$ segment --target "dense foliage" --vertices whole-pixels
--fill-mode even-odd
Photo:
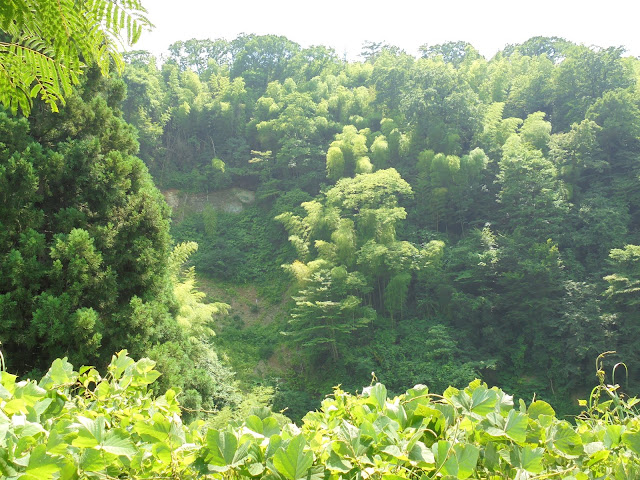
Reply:
[[[127,54],[123,80],[101,77],[118,57],[113,45],[120,33],[133,42],[147,21],[139,1],[32,1],[9,2],[0,6],[0,101],[10,112],[0,111],[0,335],[12,372],[40,374],[56,356],[104,367],[112,352],[127,347],[141,362],[118,353],[104,378],[92,367],[75,374],[66,360],[56,360],[39,385],[2,372],[0,398],[0,466],[5,476],[30,478],[243,476],[281,478],[519,478],[561,476],[581,478],[637,477],[640,427],[632,405],[602,378],[575,427],[557,418],[548,403],[537,399],[529,406],[473,378],[502,386],[521,398],[552,398],[559,411],[577,410],[574,399],[588,392],[590,360],[602,351],[615,349],[629,366],[630,389],[639,386],[638,319],[640,176],[640,63],[617,48],[584,47],[558,38],[537,37],[506,48],[489,61],[464,42],[421,46],[419,59],[387,44],[366,44],[359,62],[347,62],[325,47],[303,48],[284,37],[243,35],[231,41],[191,40],[175,43],[161,65],[145,51]],[[214,346],[213,315],[227,315],[229,305],[204,301],[191,260],[214,290],[243,286],[251,292],[250,308],[233,312],[218,325],[219,344]],[[297,428],[264,410],[248,411],[271,402],[298,420],[336,383],[351,391],[367,383],[372,371],[389,387],[377,383],[355,398],[339,389]],[[207,430],[197,423],[184,428],[179,417],[178,389],[186,418],[216,411]],[[209,199],[235,190],[245,194],[245,205],[228,209]],[[176,205],[170,233],[170,211],[153,181],[171,198],[196,200]],[[168,393],[155,399],[145,388],[157,378],[154,361],[163,374],[157,388]],[[239,388],[220,348],[243,370]],[[394,397],[412,384],[426,384],[445,395],[436,397],[420,386]],[[280,310],[262,314],[258,297]],[[60,29],[60,14],[71,23]]]
[[[7,356],[9,369],[15,373],[42,372],[55,357],[67,356],[75,362],[105,365],[114,350],[126,347],[138,356],[147,355],[157,359],[164,374],[162,384],[185,388],[187,406],[211,408],[239,401],[232,373],[221,361],[210,344],[212,315],[225,309],[220,304],[203,305],[201,296],[194,289],[193,274],[181,267],[195,248],[186,246],[172,248],[169,232],[169,210],[143,162],[135,156],[138,146],[133,129],[123,121],[117,106],[125,91],[123,82],[101,77],[96,68],[88,72],[82,87],[69,97],[63,111],[55,115],[44,108],[34,110],[30,122],[0,112],[0,279],[0,338]]]
[[[535,37],[519,45],[510,45],[489,61],[464,42],[422,46],[420,59],[389,45],[367,44],[359,62],[347,62],[325,47],[303,48],[284,37],[243,35],[233,40],[190,40],[173,44],[161,65],[146,52],[129,53],[124,77],[129,93],[123,107],[125,117],[139,129],[141,156],[161,188],[204,194],[232,186],[255,190],[257,204],[236,215],[209,210],[187,212],[173,228],[177,239],[201,243],[193,262],[210,276],[230,282],[267,284],[274,302],[282,296],[272,286],[283,285],[281,263],[291,274],[292,298],[278,324],[286,336],[271,336],[263,342],[281,346],[264,350],[261,362],[293,357],[291,375],[279,380],[278,406],[305,405],[339,382],[352,389],[366,382],[371,370],[396,393],[405,390],[408,379],[443,389],[450,384],[465,384],[477,375],[526,397],[537,391],[566,411],[572,397],[587,390],[589,365],[598,352],[615,349],[628,364],[632,385],[638,381],[636,310],[640,192],[638,188],[640,137],[639,63],[620,48],[585,47],[558,38]]]
[[[442,396],[431,393],[425,385],[418,385],[391,399],[380,382],[364,389],[361,395],[353,396],[338,388],[322,402],[320,410],[306,414],[300,427],[285,423],[265,409],[257,409],[240,421],[216,429],[200,421],[183,425],[177,390],[156,397],[148,388],[159,375],[150,359],[134,361],[123,351],[114,356],[104,376],[92,367],[82,367],[78,373],[65,359],[57,359],[40,382],[22,380],[0,371],[0,473],[4,478],[24,480],[130,478],[134,479],[263,478],[278,480],[329,479],[507,479],[558,478],[584,480],[606,478],[625,480],[640,475],[640,420],[632,408],[637,399],[622,400],[615,386],[602,383],[593,392],[588,407],[573,425],[556,417],[552,406],[540,400],[514,405],[513,398],[501,390],[476,380],[463,389],[448,388]]]

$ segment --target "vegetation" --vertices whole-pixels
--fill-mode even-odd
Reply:
[[[351,391],[366,383],[372,370],[397,394],[406,388],[403,378],[444,389],[451,383],[462,385],[479,376],[527,398],[534,393],[553,401],[563,413],[576,409],[569,399],[588,392],[590,361],[602,351],[615,349],[629,365],[631,388],[637,388],[634,320],[634,244],[638,227],[637,161],[639,108],[637,59],[624,57],[622,48],[589,48],[558,38],[535,37],[520,45],[510,45],[489,61],[464,42],[424,46],[418,59],[388,45],[367,45],[361,62],[343,62],[332,50],[321,47],[305,49],[283,37],[243,35],[233,40],[191,40],[171,45],[171,56],[160,65],[146,52],[129,53],[124,78],[129,94],[123,105],[124,117],[138,128],[142,157],[160,188],[201,195],[235,186],[256,192],[256,204],[234,214],[204,209],[180,217],[172,232],[179,241],[197,241],[201,248],[192,260],[210,278],[265,288],[269,301],[291,298],[274,321],[279,328],[244,323],[248,338],[267,332],[269,345],[255,361],[297,364],[288,371],[255,376],[258,382],[275,382],[277,406],[306,405],[292,416],[301,415],[335,383]],[[226,354],[233,357],[242,343],[226,342]],[[236,334],[222,330],[222,339]]]
[[[0,356],[0,473],[9,478],[197,478],[434,478],[635,478],[639,475],[640,425],[633,399],[605,380],[602,354],[597,361],[598,386],[591,391],[591,360],[606,350],[632,392],[640,385],[638,297],[640,277],[640,163],[640,63],[617,48],[584,47],[559,38],[535,37],[486,59],[465,42],[421,46],[419,59],[389,45],[366,44],[360,62],[345,62],[326,47],[303,48],[284,37],[243,35],[233,40],[190,40],[173,44],[162,65],[147,52],[117,53],[117,39],[132,43],[149,24],[138,1],[37,1],[5,2],[0,8],[0,338],[5,356]],[[7,372],[43,378],[40,382],[21,380]],[[112,62],[124,77],[105,76]],[[94,365],[75,372],[69,362]],[[156,184],[174,204],[173,214]]]
[[[307,414],[299,428],[265,409],[255,409],[241,421],[217,428],[198,421],[186,426],[181,420],[177,391],[171,390],[157,397],[148,388],[159,375],[150,359],[135,362],[123,351],[114,356],[104,376],[91,367],[82,367],[78,373],[65,359],[57,359],[40,382],[19,380],[5,372],[0,372],[0,473],[6,478],[38,479],[71,478],[262,478],[292,480],[312,478],[379,479],[391,480],[427,478],[463,479],[470,478],[529,478],[618,479],[636,478],[640,471],[640,425],[633,407],[637,399],[623,400],[615,386],[605,384],[602,369],[600,385],[592,392],[587,408],[573,424],[557,418],[551,405],[540,400],[514,405],[513,397],[476,379],[463,389],[448,388],[442,396],[431,393],[425,385],[418,385],[391,399],[384,385],[376,382],[355,397],[338,388],[322,402],[320,410]]]
[[[0,7],[0,104],[6,106],[15,114],[19,108],[24,115],[29,115],[33,104],[33,99],[38,97],[54,111],[58,111],[58,104],[64,104],[65,98],[71,94],[73,86],[79,84],[85,65],[98,65],[104,75],[108,73],[113,61],[122,72],[122,58],[119,51],[123,43],[133,45],[138,39],[143,29],[151,27],[145,16],[146,12],[138,0],[88,0],[84,1],[64,0],[7,0]]]

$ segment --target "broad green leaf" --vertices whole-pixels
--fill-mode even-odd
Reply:
[[[389,404],[386,411],[388,417],[396,421],[399,425],[401,429],[405,428],[407,424],[407,416],[405,411],[402,405],[396,404]]]
[[[338,431],[338,437],[346,442],[351,448],[355,457],[359,456],[364,452],[365,446],[361,442],[361,430],[351,424],[346,420],[342,422],[342,423]]]
[[[12,393],[6,388],[1,384],[0,385],[0,399],[3,400],[8,400],[12,398]]]
[[[542,462],[544,452],[544,448],[533,448],[529,446],[525,446],[521,448],[515,445],[511,450],[511,463],[514,467],[522,469],[534,474],[541,473],[544,469]]]
[[[110,430],[105,436],[104,440],[101,445],[101,449],[109,453],[120,456],[121,455],[125,456],[130,459],[137,451],[130,439],[124,433],[114,430]]]
[[[546,402],[537,400],[533,402],[529,407],[527,412],[530,418],[537,420],[540,415],[555,416],[555,412],[553,408]]]
[[[67,361],[67,357],[54,360],[49,370],[39,383],[40,387],[47,389],[50,389],[56,386],[71,384],[75,381],[76,377],[73,371],[73,366]]]
[[[85,449],[80,459],[80,468],[87,472],[95,472],[103,470],[108,466],[108,460],[104,458],[104,455],[102,451],[91,448],[87,448],[89,449]]]
[[[153,456],[158,460],[163,463],[167,465],[171,464],[172,458],[172,449],[167,445],[163,443],[154,443],[152,449]]]
[[[135,363],[134,360],[129,357],[127,350],[122,350],[112,357],[111,363],[109,369],[112,373],[114,380],[118,380],[122,375],[126,369]]]
[[[155,367],[155,362],[147,358],[143,358],[134,364],[135,369],[132,372],[132,386],[138,387],[139,386],[149,385],[159,378],[160,372],[152,369]]]
[[[216,430],[209,430],[207,433],[207,444],[209,451],[205,461],[209,464],[214,466],[223,467],[229,466],[233,463],[235,454],[237,449],[237,440],[234,434],[230,432],[219,432]]]
[[[26,406],[33,407],[35,404],[37,402],[44,398],[47,392],[42,388],[38,386],[35,382],[29,381],[27,382],[20,382],[17,386],[14,392],[14,397],[17,399],[22,399],[25,403]]]
[[[380,410],[384,408],[387,398],[387,390],[385,386],[379,383],[378,383],[373,386],[368,387],[363,390],[363,395],[367,395]]]
[[[245,419],[245,425],[252,431],[262,435],[264,430],[263,422],[257,415],[251,415]]]
[[[589,467],[590,467],[596,464],[609,458],[611,452],[612,451],[604,449],[606,450],[600,450],[590,455],[589,459],[586,463],[585,465]]]
[[[624,445],[625,445],[632,451],[637,455],[640,455],[640,432],[632,432],[628,431],[623,432],[621,436],[622,441]]]
[[[431,441],[434,441],[443,434],[447,427],[447,420],[443,412],[438,409],[429,407],[429,406],[420,404],[416,409],[414,413],[415,417],[423,417],[424,419],[423,425],[427,428],[427,432],[424,433],[429,437]]]
[[[471,397],[470,411],[480,416],[484,416],[494,410],[497,402],[497,395],[495,391],[487,389],[487,388],[483,386],[475,389]]]
[[[474,444],[454,444],[454,451],[458,466],[458,471],[457,475],[459,479],[466,479],[472,475],[476,467],[480,451]]]
[[[20,426],[15,426],[14,428],[16,433],[21,437],[31,437],[41,433],[45,433],[45,429],[38,423],[34,422],[26,421],[23,415]],[[15,420],[17,416],[14,416],[14,420]]]
[[[55,474],[61,470],[55,459],[46,453],[46,446],[42,444],[35,447],[31,453],[28,465],[26,469],[26,473],[42,480],[49,479]]]
[[[255,477],[260,475],[264,472],[265,468],[265,466],[261,463],[253,463],[249,465],[248,465],[247,469],[249,472],[251,476]]]
[[[262,420],[263,426],[263,435],[266,437],[270,437],[280,432],[280,427],[277,420],[273,417],[267,417]]]
[[[439,411],[444,415],[447,425],[451,425],[455,423],[455,419],[456,415],[455,409],[452,405],[443,403],[437,403],[432,406]]]
[[[6,372],[0,371],[0,383],[12,396],[15,391],[15,385],[17,377],[16,375],[10,374]]]
[[[94,420],[89,419],[85,417],[79,416],[77,419],[79,423],[77,431],[78,431],[78,436],[72,440],[72,445],[77,447],[86,448],[91,448],[99,445],[103,440],[105,429],[105,421],[104,417],[100,416]]]
[[[397,445],[387,445],[380,449],[380,451],[385,453],[391,456],[401,460],[408,460],[407,456],[402,451]]]
[[[494,470],[498,468],[500,461],[500,456],[498,452],[498,447],[495,442],[489,441],[486,445],[484,449],[483,456],[483,463],[485,467],[491,470]]]
[[[423,468],[432,466],[435,464],[435,460],[433,452],[429,449],[421,442],[416,442],[409,453],[408,457],[410,461],[419,466]]]
[[[578,434],[567,422],[562,422],[552,428],[552,436],[551,438],[554,446],[564,455],[573,457],[578,456],[583,453],[583,449],[581,437]]]
[[[431,450],[434,455],[436,466],[440,470],[442,474],[457,477],[459,469],[456,454],[450,442],[444,440],[440,440],[432,446]]]
[[[44,398],[34,404],[32,409],[35,418],[30,418],[31,421],[39,421],[41,416],[49,407],[54,400],[51,398]]]
[[[603,442],[607,448],[611,448],[616,446],[620,443],[622,434],[625,429],[624,425],[617,425],[614,424],[610,425],[606,425],[605,429],[605,433],[604,437]]]
[[[350,461],[342,458],[333,451],[331,451],[329,457],[326,462],[326,465],[329,470],[333,472],[348,473],[353,467]]]
[[[526,430],[528,423],[528,417],[524,414],[520,413],[515,410],[511,410],[507,418],[504,430],[507,437],[518,443],[523,443],[526,439]]]
[[[270,459],[280,447],[282,443],[282,438],[279,434],[275,434],[269,437],[269,443],[266,449],[265,454],[265,458]]]
[[[64,435],[60,433],[55,429],[50,432],[46,446],[47,452],[55,454],[65,454],[69,445],[65,439]]]
[[[313,455],[311,451],[304,452],[305,442],[303,436],[297,436],[290,441],[286,448],[280,448],[275,454],[273,458],[273,464],[278,472],[290,480],[298,480],[306,477],[307,472],[313,463]]]
[[[14,398],[5,404],[2,408],[7,415],[13,415],[17,413],[21,413],[24,414],[29,413],[25,401],[22,399]]]
[[[148,421],[139,421],[134,426],[134,431],[140,435],[144,441],[153,442],[158,440],[163,442],[167,440],[171,429],[171,425],[168,419],[161,415],[154,416],[153,422]]]
[[[101,400],[107,399],[111,394],[112,387],[111,386],[108,381],[101,381],[98,385],[94,392],[97,398]]]

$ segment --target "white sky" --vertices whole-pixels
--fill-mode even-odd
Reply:
[[[520,43],[533,36],[558,36],[577,43],[602,46],[625,46],[629,55],[640,56],[640,3],[635,0],[612,0],[596,2],[592,0],[409,0],[366,1],[348,0],[325,0],[321,2],[298,0],[222,0],[145,0],[144,4],[149,12],[149,18],[157,26],[153,32],[144,34],[135,48],[148,50],[157,55],[164,53],[169,45],[177,40],[223,38],[231,40],[241,33],[270,34],[283,35],[303,46],[322,45],[333,47],[341,57],[346,51],[350,59],[355,59],[365,41],[382,41],[402,48],[410,54],[416,54],[418,47],[426,43],[432,45],[449,41],[467,40],[486,57],[490,58],[507,44]]]

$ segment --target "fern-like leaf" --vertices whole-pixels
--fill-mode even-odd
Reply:
[[[0,102],[15,114],[19,109],[26,117],[30,112],[33,100],[38,96],[56,112],[59,104],[64,104],[64,97],[70,94],[73,85],[77,84],[86,66],[91,63],[99,66],[103,74],[107,74],[112,63],[121,72],[124,65],[119,49],[124,44],[132,44],[137,41],[142,31],[153,27],[146,16],[146,11],[138,0],[3,0],[0,5],[0,32],[4,32],[6,41],[0,42]]]

